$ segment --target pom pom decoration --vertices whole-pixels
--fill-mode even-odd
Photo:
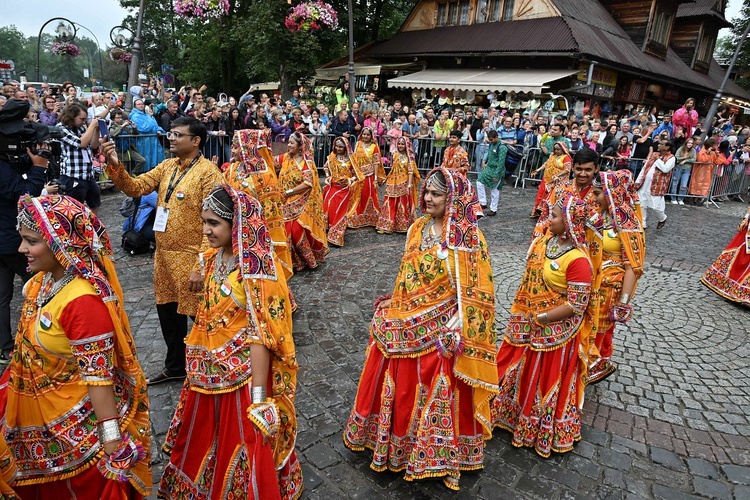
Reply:
[[[74,57],[79,56],[81,52],[78,46],[72,43],[68,42],[56,42],[51,47],[51,52],[56,55],[63,56]]]
[[[117,63],[128,64],[132,59],[132,53],[120,48],[114,48],[110,50],[109,55],[111,60]]]
[[[219,18],[228,14],[230,9],[230,4],[229,0],[174,0],[174,8],[176,13],[181,16],[187,18],[207,19],[210,18]]]
[[[301,3],[295,6],[285,19],[285,26],[290,32],[305,31],[315,31],[326,27],[332,29],[338,28],[338,17],[336,12],[332,5],[320,1],[309,2]]]

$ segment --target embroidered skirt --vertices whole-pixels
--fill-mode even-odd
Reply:
[[[369,346],[354,405],[344,432],[344,444],[353,451],[373,450],[373,459],[370,467],[374,470],[405,471],[405,479],[409,481],[440,476],[447,487],[457,490],[461,470],[480,470],[483,466],[484,444],[481,427],[474,417],[471,387],[452,374],[453,358],[446,358],[433,351],[413,358],[386,358],[372,340]]]
[[[294,451],[285,465],[279,471],[275,470],[273,451],[270,443],[263,445],[263,436],[247,417],[246,411],[251,401],[249,384],[229,393],[219,394],[204,394],[190,390],[187,382],[183,387],[178,405],[166,436],[164,451],[170,454],[170,460],[160,481],[158,494],[159,498],[172,499],[188,498],[197,499],[252,499],[256,500],[277,499],[297,499],[302,493],[302,477],[301,468]]]
[[[377,230],[388,233],[397,232],[407,232],[414,220],[414,212],[413,197],[410,192],[401,196],[395,197],[385,196],[377,224]]]
[[[347,214],[349,210],[351,193],[351,189],[348,187],[337,186],[332,184],[325,188],[323,204],[323,210],[327,218],[328,224],[327,238],[329,243],[339,246],[343,246],[345,233],[348,222]]]
[[[291,241],[291,250],[293,266],[295,271],[299,271],[308,268],[315,268],[324,260],[325,256],[328,252],[327,246],[314,238],[310,229],[306,228],[297,220],[285,221],[287,233]]]
[[[46,499],[61,498],[61,492],[66,491],[69,498],[90,499],[121,500],[127,499],[132,500],[139,500],[144,497],[129,483],[121,483],[106,479],[94,464],[80,473],[69,478],[46,483],[23,486],[14,486],[13,488],[18,498],[25,499]]]
[[[571,450],[576,442],[581,439],[580,407],[583,401],[583,389],[582,379],[583,363],[578,359],[579,333],[575,337],[557,349],[546,351],[534,351],[527,345],[513,345],[504,341],[498,353],[499,393],[492,402],[493,424],[513,433],[512,445],[534,447],[540,456],[549,457],[552,451],[560,453]]]
[[[747,242],[748,237],[746,228],[744,224],[725,249],[711,265],[701,279],[702,283],[719,295],[729,300],[750,306],[750,254],[747,250]]]
[[[380,209],[378,190],[375,174],[365,177],[362,187],[360,198],[356,208],[356,212],[349,218],[348,227],[353,228],[357,228],[369,226],[373,227],[377,225]]]

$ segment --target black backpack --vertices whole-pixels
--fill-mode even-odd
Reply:
[[[121,245],[125,252],[131,255],[147,253],[150,251],[150,242],[140,232],[135,230],[135,224],[140,203],[140,197],[138,197],[133,199],[134,206],[128,230],[123,233]]]

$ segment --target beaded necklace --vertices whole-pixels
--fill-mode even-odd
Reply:
[[[573,243],[567,240],[560,242],[560,238],[556,235],[549,239],[547,243],[545,252],[545,256],[550,259],[556,259],[560,257],[575,247]]]
[[[41,289],[37,297],[37,303],[38,307],[42,307],[52,300],[57,293],[74,279],[75,275],[70,271],[65,271],[65,273],[60,280],[55,281],[51,272],[46,273],[43,279]]]
[[[225,262],[223,256],[224,252],[224,248],[222,248],[217,252],[213,275],[216,282],[222,284],[226,281],[228,277],[236,268],[236,264],[234,256],[232,256]]]
[[[428,249],[439,244],[441,239],[441,235],[436,232],[434,227],[436,219],[432,218],[429,224],[424,227],[422,231],[422,237],[420,245],[420,249],[423,251]]]

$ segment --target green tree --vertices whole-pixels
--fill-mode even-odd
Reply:
[[[740,16],[731,20],[733,24],[730,36],[721,38],[717,41],[715,53],[716,59],[723,64],[728,64],[732,57],[738,44],[740,43],[740,38],[750,21],[750,0],[745,0],[742,9]],[[734,67],[734,71],[737,76],[735,80],[737,84],[750,91],[750,41],[745,40],[740,53]]]

